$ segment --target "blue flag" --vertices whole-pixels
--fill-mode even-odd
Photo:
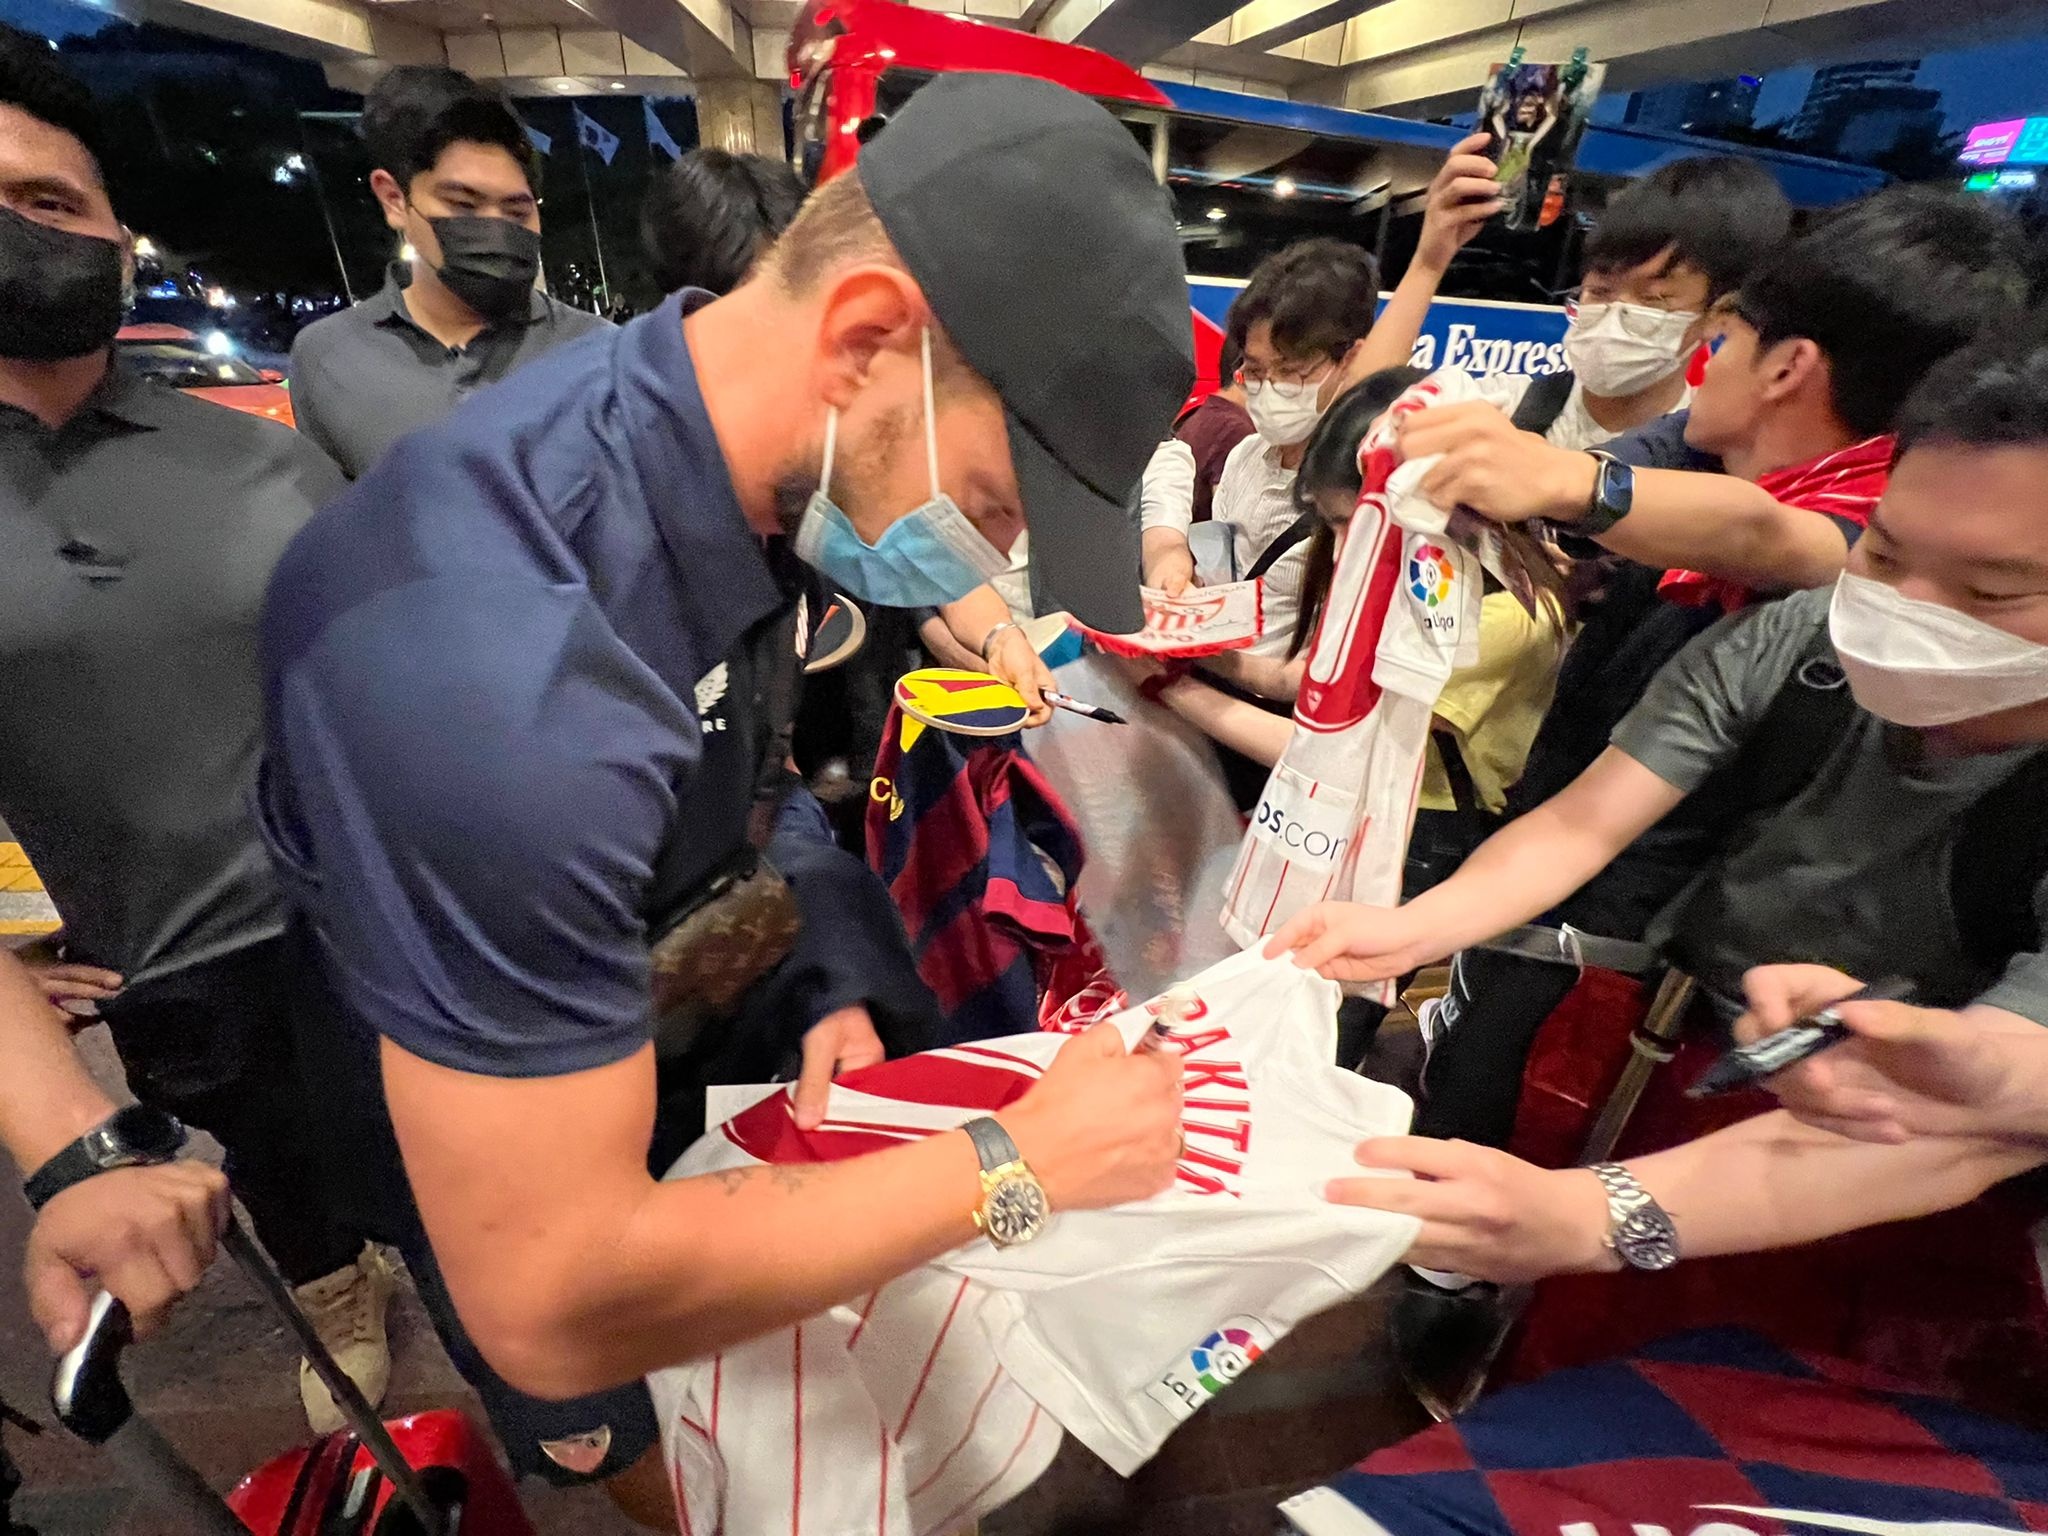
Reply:
[[[552,137],[529,125],[522,122],[526,135],[539,153],[545,156],[551,153]]]
[[[622,141],[616,136],[577,107],[574,111],[579,143],[584,147],[593,150],[608,167],[611,163]]]
[[[679,160],[682,151],[656,112],[652,100],[643,98],[643,105],[646,138],[650,148],[662,151],[672,160]]]

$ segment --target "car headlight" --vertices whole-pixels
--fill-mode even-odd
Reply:
[[[204,348],[209,354],[217,356],[230,356],[235,350],[235,342],[224,332],[216,329],[206,333],[203,339]]]

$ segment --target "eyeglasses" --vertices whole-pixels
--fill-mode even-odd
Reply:
[[[1574,290],[1566,294],[1564,308],[1568,320],[1575,322],[1588,312],[1592,312],[1592,323],[1598,323],[1607,311],[1615,312],[1617,325],[1624,334],[1636,339],[1653,339],[1665,330],[1671,317],[1689,312],[1617,300],[1590,301],[1584,298],[1582,290]]]
[[[1320,359],[1306,364],[1284,364],[1270,371],[1249,363],[1242,365],[1236,375],[1239,382],[1248,386],[1272,383],[1296,386],[1320,383],[1335,365],[1331,359]]]

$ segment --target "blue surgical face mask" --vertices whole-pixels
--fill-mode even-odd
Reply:
[[[899,608],[935,607],[958,600],[1008,568],[1008,559],[985,539],[938,483],[930,330],[922,336],[925,434],[932,489],[930,499],[892,524],[875,545],[864,541],[829,495],[836,442],[837,407],[829,409],[820,488],[807,505],[794,539],[799,557],[855,596],[881,606]]]

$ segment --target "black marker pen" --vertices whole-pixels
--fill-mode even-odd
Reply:
[[[1714,1097],[1755,1084],[1804,1061],[1849,1037],[1852,1033],[1833,1010],[1843,1003],[1863,1001],[1908,1001],[1911,993],[1911,983],[1893,979],[1864,987],[1839,1002],[1795,1022],[1792,1026],[1748,1044],[1737,1046],[1718,1059],[1700,1079],[1687,1090],[1688,1098]]]

